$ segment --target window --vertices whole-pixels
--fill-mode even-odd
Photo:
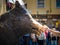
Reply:
[[[56,7],[59,8],[60,8],[60,0],[56,0]]]
[[[44,0],[37,0],[37,7],[40,8],[44,8]]]

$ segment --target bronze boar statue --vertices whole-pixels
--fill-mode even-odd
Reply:
[[[27,13],[26,9],[25,11],[23,7],[22,9],[22,6],[18,3],[20,2],[16,1],[15,8],[11,10],[6,13],[1,15],[0,18],[0,45],[19,45],[19,41],[18,43],[20,37],[21,38],[24,34],[31,33],[32,29],[30,17],[29,18],[28,14],[25,13]]]

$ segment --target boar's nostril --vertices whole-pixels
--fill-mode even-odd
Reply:
[[[33,27],[32,29],[34,30],[38,30],[38,29]]]

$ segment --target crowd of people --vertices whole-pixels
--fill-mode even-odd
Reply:
[[[21,45],[58,45],[58,37],[53,35],[53,33],[46,29],[45,31],[40,31],[40,32],[36,34],[36,33],[27,34],[23,36],[23,37],[20,41]],[[56,30],[54,27],[53,30]]]

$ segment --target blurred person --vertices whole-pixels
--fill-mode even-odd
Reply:
[[[7,11],[10,10],[15,7],[15,2],[18,1],[20,4],[21,5],[25,8],[24,3],[22,0],[10,0],[6,0],[7,10]]]
[[[57,37],[53,35],[53,32],[52,34],[52,39],[51,44],[53,45],[57,45]],[[53,30],[56,30],[54,27]]]
[[[37,37],[37,41],[38,45],[44,45],[45,39],[45,35],[43,31],[41,31],[39,36],[38,34]]]
[[[21,38],[19,38],[19,45],[24,45],[24,41],[23,37]]]
[[[47,42],[46,45],[51,45],[51,32],[48,31],[47,37],[46,38]]]
[[[36,34],[35,33],[31,33],[30,35],[31,39],[31,45],[36,45],[37,43]]]
[[[23,37],[24,43],[23,41],[24,45],[29,45],[29,42],[30,34],[25,34]]]
[[[12,9],[15,5],[16,0],[6,0],[7,10],[7,11]]]
[[[57,35],[57,45],[58,45],[59,41],[59,37]],[[59,31],[59,28],[56,28],[57,31]]]
[[[45,30],[46,42],[45,40],[46,45],[51,45],[51,41],[50,30],[47,26],[46,27],[44,24]]]

